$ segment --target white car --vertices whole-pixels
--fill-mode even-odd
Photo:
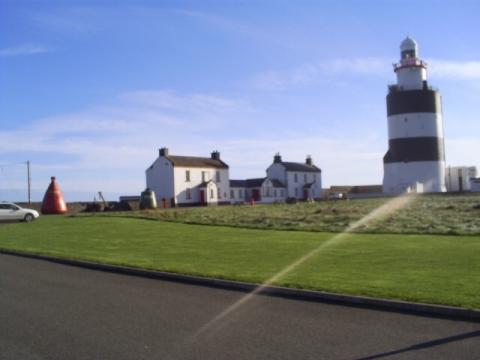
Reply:
[[[23,208],[13,203],[7,202],[0,202],[0,221],[7,220],[19,220],[21,221],[30,222],[39,217],[39,213],[35,210],[31,209]]]

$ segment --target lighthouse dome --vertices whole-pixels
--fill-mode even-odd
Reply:
[[[415,58],[418,57],[418,46],[415,40],[407,36],[402,42],[400,46],[401,52],[401,58],[402,60],[411,58]]]
[[[413,39],[407,36],[402,42],[400,46],[402,52],[403,51],[414,50],[416,51],[418,46],[416,41]]]

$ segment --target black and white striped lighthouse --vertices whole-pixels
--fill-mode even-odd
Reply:
[[[418,47],[416,42],[408,36],[401,44],[401,58],[399,63],[394,65],[394,70],[397,76],[397,84],[389,86],[389,92],[387,96],[387,108],[389,145],[388,150],[384,157],[384,168],[383,191],[388,194],[398,194],[406,192],[446,192],[444,140],[441,97],[438,91],[431,88],[427,82],[427,64],[418,57]]]

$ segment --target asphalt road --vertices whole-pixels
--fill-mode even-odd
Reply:
[[[264,296],[256,296],[225,319],[202,332],[198,333],[211,319],[244,295],[239,292],[95,271],[7,255],[0,255],[0,359],[117,359],[376,359],[480,359],[480,323],[455,321]]]

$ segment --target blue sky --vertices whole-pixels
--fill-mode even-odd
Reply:
[[[230,167],[231,178],[261,177],[277,151],[289,161],[302,161],[308,153],[323,170],[324,185],[355,184],[381,184],[383,173],[382,158],[387,146],[385,95],[389,84],[396,80],[391,65],[399,59],[399,44],[407,34],[419,42],[421,56],[429,63],[429,80],[443,95],[447,164],[480,166],[478,151],[480,132],[478,109],[480,94],[479,2],[473,1],[158,1],[0,1],[0,194],[0,200],[22,200],[26,199],[25,160],[32,161],[34,200],[40,200],[52,174],[57,177],[68,201],[90,199],[101,189],[111,200],[120,194],[137,194],[145,187],[145,170],[156,157],[159,147],[167,146],[173,154],[206,156],[217,148]]]

